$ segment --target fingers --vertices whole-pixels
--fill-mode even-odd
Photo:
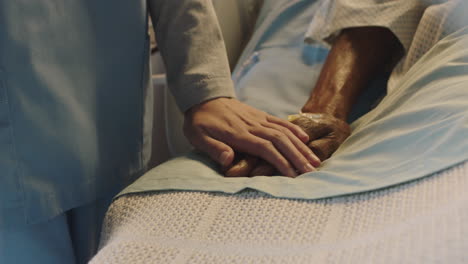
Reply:
[[[246,177],[251,176],[249,177],[258,176],[271,176],[275,173],[275,168],[271,165],[265,161],[251,155],[247,155],[243,157],[225,172],[225,177]]]
[[[234,152],[232,148],[222,142],[212,138],[206,135],[201,133],[196,133],[199,135],[195,136],[186,137],[191,141],[192,145],[199,150],[207,154],[214,160],[220,164],[224,169],[233,163],[234,157]]]
[[[239,161],[226,171],[225,176],[228,177],[246,177],[250,175],[250,173],[255,167],[258,162],[258,158],[250,155],[247,155],[247,156],[239,160]]]
[[[275,145],[270,141],[266,140],[261,137],[253,135],[247,131],[242,131],[238,133],[227,132],[221,133],[217,130],[212,130],[210,134],[202,129],[188,129],[184,132],[194,147],[207,154],[225,168],[234,162],[234,154],[233,150],[230,146],[240,152],[249,154],[255,156],[260,157],[274,165],[283,175],[296,178],[297,174],[286,158],[280,153]],[[295,156],[302,156],[301,161],[311,166],[290,141],[284,134],[280,139],[274,141],[288,140],[287,147],[292,148],[296,151]],[[259,130],[267,130],[265,127]],[[305,170],[303,165],[301,172]],[[314,168],[309,168],[309,172]],[[287,152],[291,153],[292,151]]]
[[[275,151],[285,156],[300,173],[305,173],[315,171],[315,169],[305,157],[291,141],[285,134],[280,131],[272,129],[252,129],[250,132],[254,135],[260,138],[267,140],[273,146],[279,150]],[[261,156],[261,157],[277,167],[281,172],[283,172],[274,161],[268,160],[272,157],[265,155]]]
[[[219,98],[205,102],[190,109],[185,113],[184,128],[185,135],[196,148],[206,153],[223,166],[233,163],[234,151],[245,153],[260,157],[272,164],[284,175],[292,177],[297,176],[296,169],[301,173],[311,171],[315,168],[309,163],[314,160],[304,143],[308,141],[308,136],[298,127],[286,121],[267,114],[233,99],[225,98]],[[265,123],[270,123],[271,127],[264,127]]]
[[[340,146],[340,142],[333,138],[323,138],[316,140],[309,143],[310,148],[322,161],[329,158],[338,148]]]
[[[286,128],[291,132],[304,143],[306,143],[310,140],[308,135],[302,128],[295,124],[277,117],[273,116],[267,116],[267,121],[280,126]]]
[[[255,136],[251,134],[246,134],[239,138],[234,138],[234,146],[242,152],[247,153],[251,155],[259,157],[267,161],[272,164],[277,168],[279,172],[286,176],[291,177],[296,177],[297,174],[291,165],[286,159],[277,149],[272,142],[264,139],[260,137]]]
[[[256,167],[250,172],[250,176],[271,176],[274,174],[275,170],[275,169],[273,166],[262,160],[260,161],[259,161]]]
[[[321,118],[313,119],[305,117],[300,117],[295,119],[291,122],[300,127],[308,134],[310,141],[320,138],[324,137],[332,131],[332,129],[329,123],[325,118],[325,120]]]
[[[304,113],[299,115],[291,116],[291,121],[303,129],[310,137],[309,147],[322,161],[330,157],[338,148],[341,144],[350,134],[351,130],[348,124],[344,121],[326,113]]]
[[[270,123],[264,124],[265,127],[271,128],[277,130],[286,135],[291,142],[301,153],[308,161],[313,167],[317,167],[320,166],[321,161],[320,160],[311,150],[311,149],[300,141],[292,132],[287,129],[276,124]]]

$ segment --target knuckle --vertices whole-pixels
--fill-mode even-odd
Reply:
[[[220,133],[221,137],[226,138],[236,138],[238,136],[242,134],[243,133],[237,133],[231,128],[227,129],[224,129],[219,131],[219,135]]]
[[[278,129],[280,133],[284,135],[287,135],[291,133],[291,130],[285,127],[280,126],[280,127],[277,128],[277,131]]]
[[[271,133],[270,133],[269,137],[273,140],[279,140],[277,139],[281,140],[284,139],[285,135],[281,133],[276,131]]]
[[[273,144],[269,141],[262,141],[261,146],[266,149],[270,149],[273,148]]]

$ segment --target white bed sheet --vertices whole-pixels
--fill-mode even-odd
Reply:
[[[274,198],[263,193],[252,190],[233,195],[199,192],[159,192],[124,196],[115,201],[108,212],[104,225],[101,251],[90,263],[312,263],[467,263],[468,256],[468,161],[432,176],[394,187],[365,193],[319,200],[303,200]]]

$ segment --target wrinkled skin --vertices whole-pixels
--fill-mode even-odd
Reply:
[[[309,136],[309,141],[307,144],[310,149],[318,156],[321,161],[328,159],[338,148],[345,139],[350,135],[351,131],[349,126],[346,122],[328,114],[305,114],[305,116],[301,116],[291,122],[302,128]]]
[[[350,128],[347,123],[329,114],[317,113],[304,113],[306,114],[297,115],[291,122],[300,127],[308,134],[309,138],[308,146],[318,157],[322,161],[328,159],[338,148],[341,144],[350,134]],[[275,174],[276,172],[275,168],[264,160],[248,155],[244,155],[228,169],[225,174],[228,177],[242,177],[263,175],[268,176]]]
[[[364,87],[378,74],[382,72],[387,68],[392,68],[402,55],[404,50],[397,38],[391,31],[385,28],[371,26],[350,28],[343,30],[335,40],[323,66],[321,72],[308,100],[302,108],[303,114],[291,122],[301,127],[308,134],[309,138],[307,145],[322,161],[330,157],[333,153],[350,134],[350,128],[345,121],[358,96],[362,93]],[[244,156],[233,166],[226,171],[226,176],[239,176],[272,175],[276,173],[271,164],[257,158]]]

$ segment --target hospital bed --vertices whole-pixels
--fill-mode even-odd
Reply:
[[[468,191],[468,164],[465,163],[427,178],[388,189],[343,197],[312,201],[306,201],[274,198],[258,192],[246,191],[236,195],[195,192],[164,192],[157,195],[145,194],[126,196],[117,199],[108,211],[101,243],[102,249],[91,263],[466,263],[468,259]]]
[[[459,148],[453,147],[460,157],[450,166],[418,179],[371,190],[317,199],[286,199],[248,188],[233,194],[218,192],[190,191],[158,191],[132,192],[117,198],[110,207],[104,223],[100,251],[90,263],[466,263],[468,259],[468,164],[468,158],[463,151],[467,145],[466,137],[458,135],[459,140],[455,143]],[[177,156],[191,148],[182,141],[183,136],[180,132],[181,120],[170,97],[164,91],[165,120],[168,156]],[[468,117],[465,111],[456,126],[468,128]],[[468,99],[462,87],[453,92],[462,92],[456,97]],[[456,137],[457,133],[447,128],[446,137]],[[468,77],[454,83],[465,83],[468,87]],[[436,145],[427,147],[437,152]],[[456,63],[467,63],[465,58]],[[468,76],[468,67],[464,67],[465,73]],[[359,132],[360,125],[356,125],[355,130]],[[431,166],[431,159],[424,166]],[[425,170],[419,167],[411,171]],[[393,149],[398,153],[402,149]],[[440,84],[443,89],[447,84]],[[367,166],[363,159],[362,165]]]

